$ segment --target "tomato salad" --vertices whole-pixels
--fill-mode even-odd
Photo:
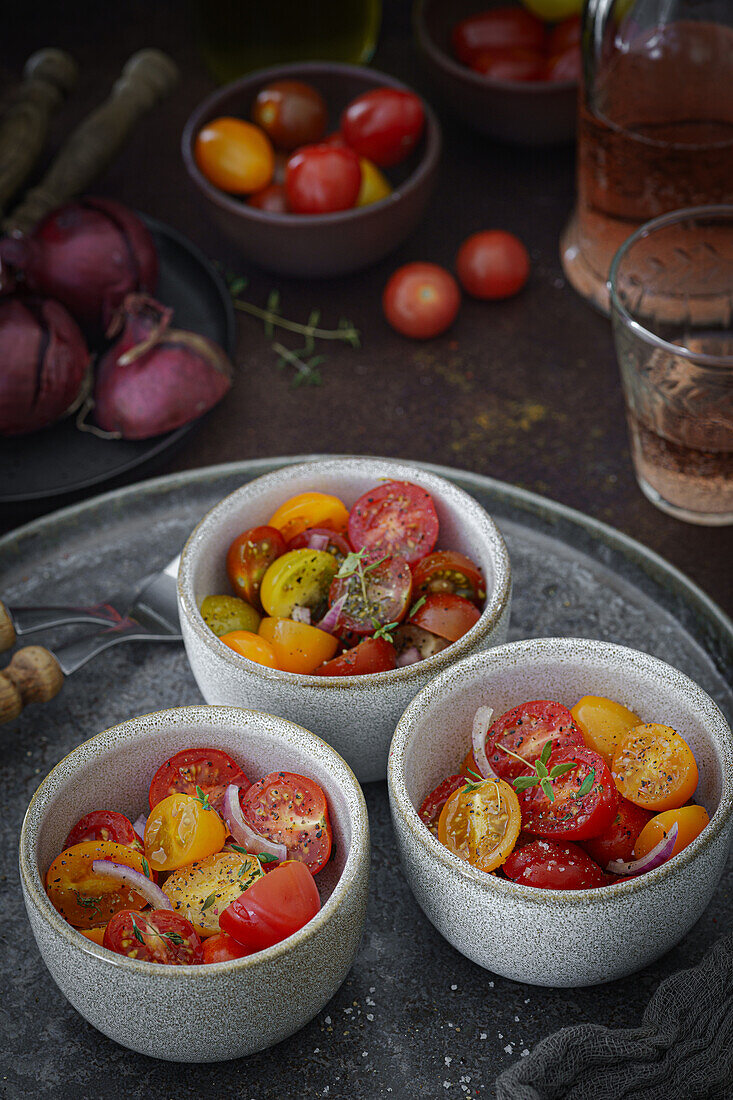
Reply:
[[[44,883],[55,909],[84,936],[116,953],[136,960],[172,965],[203,964],[244,957],[286,939],[313,918],[322,906],[314,878],[331,857],[332,833],[326,794],[311,778],[281,770],[251,782],[236,762],[222,750],[203,747],[180,751],[161,765],[149,786],[149,811],[133,823],[118,811],[98,810],[85,815],[70,831],[62,851],[49,867]]]
[[[533,700],[514,707],[493,721],[491,708],[479,707],[474,720],[472,745],[457,774],[448,777],[426,797],[418,813],[424,823],[453,854],[479,868],[523,884],[548,889],[579,889],[600,887],[633,878],[661,865],[686,847],[702,832],[709,820],[705,808],[690,802],[699,781],[695,757],[682,736],[666,724],[646,723],[627,707],[604,697],[584,696],[570,709],[552,700]]]
[[[291,673],[342,676],[377,673],[418,662],[444,649],[469,631],[479,619],[487,595],[481,568],[459,551],[435,549],[439,533],[439,519],[430,493],[410,482],[387,481],[362,495],[350,510],[334,495],[312,491],[301,493],[285,501],[264,525],[245,530],[229,546],[226,563],[228,577],[235,595],[208,595],[200,605],[205,624],[231,649],[254,662]]]

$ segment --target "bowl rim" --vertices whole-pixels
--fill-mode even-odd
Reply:
[[[33,794],[22,823],[19,844],[19,867],[21,880],[41,919],[73,947],[94,956],[103,963],[139,974],[185,979],[249,970],[274,961],[314,936],[335,914],[360,873],[365,857],[368,865],[370,847],[368,814],[362,789],[349,765],[327,742],[297,723],[279,716],[246,708],[195,704],[148,712],[112,726],[76,746],[51,769]],[[57,778],[71,778],[74,774],[77,754],[113,735],[116,743],[107,746],[107,753],[122,744],[148,740],[150,732],[140,728],[139,723],[152,717],[190,722],[195,726],[198,719],[221,720],[222,728],[230,728],[245,717],[247,721],[261,717],[271,718],[277,725],[275,732],[282,732],[286,728],[298,737],[301,743],[316,742],[325,752],[327,766],[345,797],[351,818],[351,843],[345,864],[330,896],[316,915],[305,925],[283,941],[245,957],[216,963],[169,966],[132,959],[114,953],[91,941],[66,921],[51,903],[45,891],[37,860],[37,843],[30,843],[29,834],[32,822],[40,826],[47,808],[42,805],[49,783]]]
[[[568,79],[560,81],[537,80],[525,81],[513,81],[485,76],[472,70],[454,59],[436,43],[429,31],[425,17],[426,7],[435,0],[415,0],[413,11],[413,26],[420,50],[430,58],[434,64],[456,79],[465,80],[478,90],[486,90],[487,87],[501,91],[517,93],[523,96],[534,96],[553,91],[562,92],[579,89],[579,80]]]
[[[179,611],[198,638],[214,656],[240,671],[288,686],[345,690],[380,684],[421,681],[428,675],[450,666],[479,639],[495,629],[509,605],[512,584],[510,560],[506,544],[496,523],[477,500],[455,483],[402,459],[373,456],[335,456],[295,463],[261,475],[223,497],[202,518],[190,534],[182,550],[177,584]],[[193,556],[200,531],[216,522],[216,513],[234,496],[242,494],[268,480],[283,481],[289,474],[316,471],[327,465],[338,464],[339,468],[363,466],[374,462],[397,468],[392,477],[406,481],[408,472],[416,476],[414,482],[428,488],[431,494],[446,485],[464,498],[484,532],[495,575],[494,585],[477,622],[460,638],[439,652],[414,664],[374,673],[346,676],[323,676],[288,672],[252,662],[229,648],[206,626],[193,596]],[[374,474],[376,482],[384,475]]]
[[[348,220],[368,219],[396,204],[426,181],[437,167],[442,149],[442,132],[437,116],[425,97],[397,78],[370,67],[323,61],[308,61],[272,66],[254,71],[217,89],[200,102],[187,119],[181,135],[181,155],[189,176],[202,194],[227,213],[267,225],[275,224],[286,227],[319,227],[342,223]],[[382,85],[419,96],[425,113],[425,128],[422,136],[424,147],[418,163],[405,180],[385,198],[365,206],[319,214],[276,213],[249,206],[243,199],[247,196],[235,196],[221,190],[210,183],[199,169],[194,156],[195,137],[211,110],[238,92],[249,90],[258,84],[274,79],[314,76],[324,72],[337,75],[362,77],[375,88]]]
[[[559,892],[563,897],[563,905],[585,906],[592,904],[602,905],[634,894],[681,872],[717,837],[733,813],[733,736],[725,716],[711,697],[691,678],[663,660],[645,652],[604,640],[569,637],[542,637],[513,641],[469,656],[438,676],[422,689],[407,707],[396,728],[390,748],[387,775],[388,790],[393,816],[409,829],[415,841],[450,874],[457,876],[472,887],[546,908],[556,906]],[[424,826],[408,794],[403,771],[405,754],[414,732],[415,724],[430,705],[430,695],[451,695],[460,688],[446,688],[445,682],[449,674],[488,665],[503,668],[508,660],[515,665],[518,658],[552,659],[578,655],[579,646],[583,658],[615,656],[628,666],[648,666],[672,688],[683,688],[692,695],[705,718],[717,731],[713,738],[718,751],[722,774],[721,797],[714,813],[701,833],[678,855],[656,868],[628,881],[608,884],[605,888],[560,891],[528,886],[486,873],[455,856]]]

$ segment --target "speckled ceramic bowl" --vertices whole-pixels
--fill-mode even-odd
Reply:
[[[463,954],[485,968],[517,981],[560,987],[590,985],[621,977],[648,965],[679,941],[704,911],[724,869],[733,829],[733,738],[721,711],[705,692],[681,672],[648,654],[600,641],[551,638],[514,642],[464,660],[439,675],[408,707],[395,732],[389,764],[388,783],[392,817],[403,867],[416,899],[435,927]],[[701,835],[672,861],[635,880],[595,890],[552,891],[520,885],[480,871],[451,854],[421,822],[416,811],[427,794],[446,776],[456,771],[470,744],[473,715],[480,705],[493,706],[496,716],[529,699],[554,699],[571,707],[584,693],[608,696],[632,708],[642,719],[674,726],[690,744],[699,765],[700,781],[695,797],[708,811],[712,819]]]
[[[199,687],[207,703],[247,706],[283,715],[308,727],[329,742],[349,763],[362,783],[385,778],[389,745],[396,723],[410,700],[435,675],[461,657],[505,641],[509,618],[511,586],[509,558],[504,541],[493,521],[475,499],[445,479],[396,459],[336,457],[287,467],[254,480],[221,501],[204,518],[189,538],[182,555],[178,586],[180,619],[187,656]],[[223,644],[206,626],[198,608],[206,595],[230,591],[225,570],[226,551],[232,540],[244,530],[267,522],[277,507],[289,497],[310,489],[338,495],[349,509],[361,495],[382,479],[409,480],[422,486],[432,495],[440,520],[439,548],[460,550],[482,566],[487,583],[487,601],[480,618],[468,633],[443,651],[414,665],[374,674],[349,677],[327,677],[287,673],[250,662]]]
[[[36,941],[54,980],[72,1005],[95,1027],[124,1046],[153,1057],[184,1062],[217,1061],[244,1056],[277,1043],[301,1028],[328,1002],[344,980],[357,952],[364,925],[369,873],[369,827],[363,795],[350,769],[330,747],[306,730],[284,719],[234,708],[193,706],[152,713],[120,724],[82,744],[60,762],[38,788],[25,815],[20,842],[20,873],[26,907]],[[88,811],[101,807],[119,809],[134,819],[146,805],[150,779],[161,762],[181,748],[204,744],[229,752],[252,778],[283,767],[310,776],[322,786],[328,797],[335,842],[335,856],[317,878],[323,906],[314,919],[284,942],[245,958],[220,964],[176,967],[145,963],[118,956],[89,941],[63,920],[47,899],[42,879],[73,824]]]

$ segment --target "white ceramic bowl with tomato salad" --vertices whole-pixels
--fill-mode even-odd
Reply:
[[[308,731],[285,719],[235,708],[192,706],[161,711],[132,719],[95,736],[64,758],[39,786],[26,813],[20,837],[20,873],[25,903],[35,939],[50,973],[66,998],[91,1024],[121,1045],[152,1057],[184,1062],[217,1061],[241,1057],[264,1049],[290,1036],[316,1015],[342,984],[353,962],[364,927],[369,875],[369,824],[362,792],[350,768],[328,745]],[[253,779],[284,769],[313,779],[326,795],[333,836],[333,856],[316,877],[322,907],[310,921],[286,939],[246,957],[203,965],[165,965],[126,957],[98,945],[71,926],[53,906],[43,885],[46,872],[63,848],[70,829],[86,814],[101,808],[118,810],[134,821],[141,811],[148,813],[148,785],[161,764],[180,750],[203,746],[224,751]]]
[[[733,738],[726,720],[714,701],[686,675],[651,655],[606,642],[571,638],[542,638],[510,643],[460,661],[434,679],[411,703],[397,726],[390,753],[388,784],[392,818],[404,871],[419,905],[443,937],[474,962],[505,977],[532,984],[562,987],[590,985],[612,980],[641,969],[670,949],[687,933],[708,904],[726,864],[733,827]],[[455,855],[423,823],[418,813],[423,801],[445,777],[458,772],[472,741],[472,724],[479,707],[492,707],[496,717],[529,700],[552,700],[570,709],[582,696],[600,696],[623,704],[646,722],[664,723],[680,733],[695,756],[700,779],[693,799],[707,811],[711,820],[693,841],[670,860],[638,876],[593,889],[543,889],[491,874]]]
[[[283,715],[308,727],[332,745],[349,763],[361,783],[385,778],[390,741],[396,724],[408,703],[433,676],[462,657],[505,641],[510,613],[511,575],[508,551],[498,528],[480,504],[462,489],[436,474],[401,461],[381,458],[333,457],[285,467],[250,482],[218,503],[193,531],[182,553],[178,584],[179,615],[188,659],[202,694],[208,703],[251,707]],[[206,595],[228,590],[225,564],[228,547],[241,532],[266,523],[289,497],[313,490],[338,497],[349,510],[362,495],[385,481],[411,482],[431,495],[440,524],[436,549],[460,550],[481,568],[486,585],[486,600],[477,621],[464,635],[444,649],[411,665],[363,675],[310,675],[287,672],[255,663],[229,648],[206,625],[199,609]]]

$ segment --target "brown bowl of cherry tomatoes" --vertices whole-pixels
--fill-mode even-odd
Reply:
[[[255,72],[214,92],[191,114],[182,134],[182,155],[189,175],[202,196],[212,217],[248,259],[269,270],[285,275],[329,277],[353,272],[378,261],[401,244],[416,227],[425,212],[433,189],[441,146],[440,126],[428,104],[398,80],[372,69],[328,62],[310,62],[273,67]]]
[[[575,135],[578,91],[581,71],[580,18],[577,14],[568,15],[574,0],[525,0],[526,5],[505,0],[415,0],[414,31],[421,58],[437,92],[458,118],[469,126],[492,137],[521,145],[546,146],[572,141]]]

